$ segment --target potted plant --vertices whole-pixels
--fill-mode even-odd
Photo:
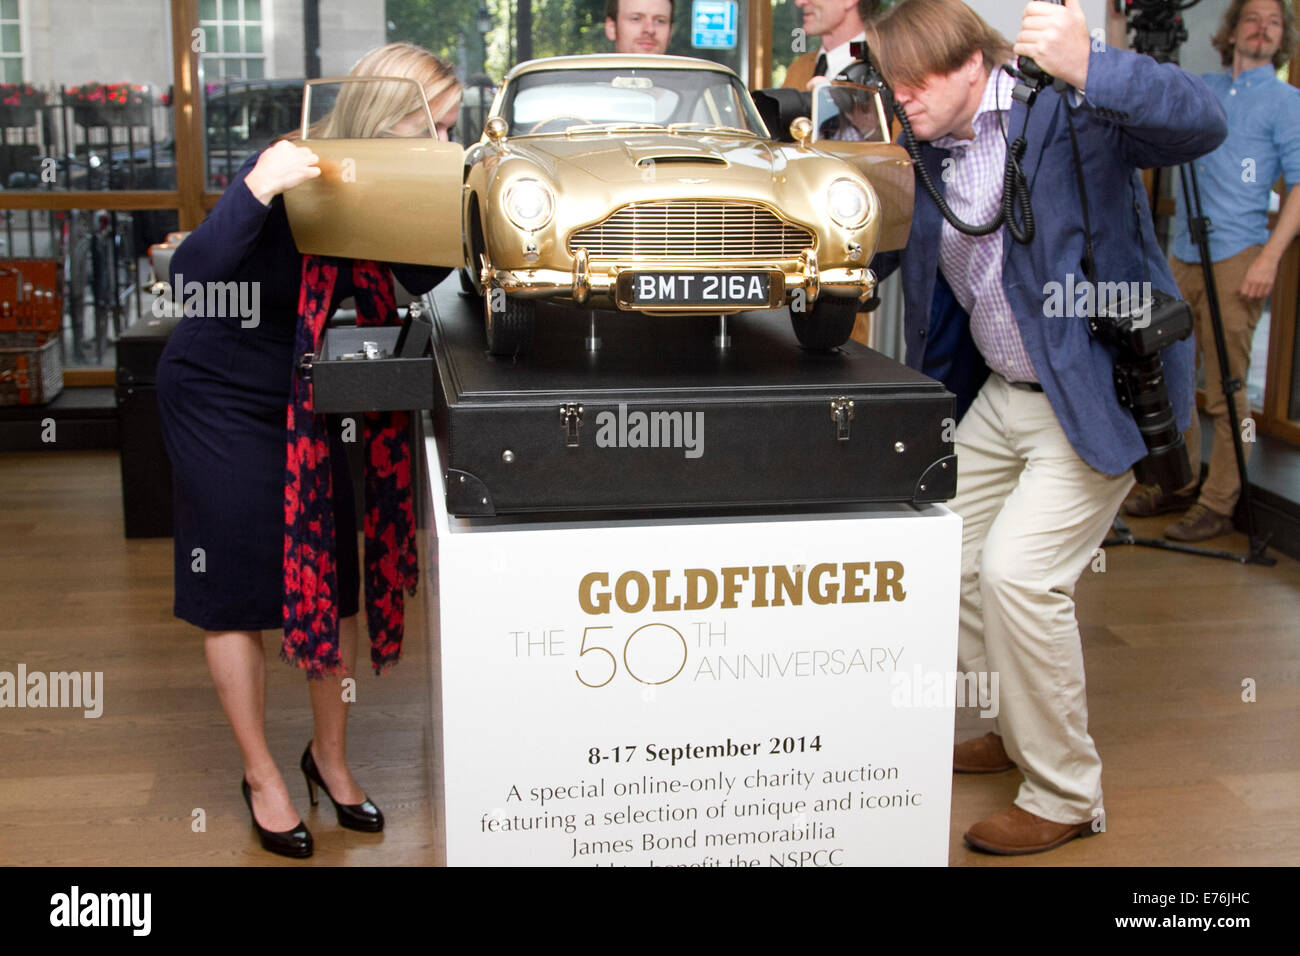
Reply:
[[[63,103],[73,107],[74,122],[84,127],[97,126],[142,126],[151,124],[152,93],[149,86],[129,83],[92,83],[66,88],[63,93]]]
[[[2,83],[0,87],[0,128],[21,127],[33,126],[36,122],[37,112],[46,103],[46,93],[29,84],[21,83]]]

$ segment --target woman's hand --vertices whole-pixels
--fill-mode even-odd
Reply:
[[[283,140],[264,151],[245,178],[245,184],[252,194],[264,205],[269,205],[274,197],[305,181],[318,177],[322,172],[317,164],[320,158],[308,147],[297,147]]]

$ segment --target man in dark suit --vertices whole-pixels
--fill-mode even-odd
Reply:
[[[1029,57],[1067,86],[1043,90],[1030,113],[1010,96],[1015,82],[999,68],[1013,58],[1012,48],[961,0],[905,0],[868,29],[868,41],[921,143],[921,158],[954,213],[972,225],[990,221],[1002,201],[1006,139],[1024,132],[1029,146],[1022,165],[1031,192],[1038,230],[1029,244],[1014,243],[1005,225],[985,237],[966,236],[945,222],[932,196],[919,187],[907,248],[876,257],[873,266],[881,277],[901,268],[908,365],[938,376],[955,390],[972,386],[972,368],[990,370],[956,432],[959,478],[952,507],[964,520],[958,669],[999,674],[996,730],[954,747],[954,770],[991,773],[1019,766],[1025,777],[1012,808],[971,825],[965,839],[979,849],[1008,855],[1044,851],[1103,828],[1100,756],[1088,731],[1082,650],[1073,597],[1076,581],[1089,564],[1133,480],[1130,468],[1147,453],[1133,415],[1119,404],[1112,378],[1114,353],[1089,333],[1087,307],[1059,309],[1061,290],[1085,287],[1083,216],[1069,122],[1077,132],[1099,282],[1145,283],[1175,296],[1177,289],[1154,234],[1139,169],[1188,162],[1215,149],[1227,134],[1224,112],[1205,83],[1180,69],[1093,39],[1078,4],[1028,3],[1014,52]],[[1190,419],[1192,343],[1186,339],[1163,350],[1167,382],[1180,428]]]

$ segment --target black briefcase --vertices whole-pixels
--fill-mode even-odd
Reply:
[[[430,357],[400,356],[398,329],[327,330],[324,346],[312,365],[316,409],[328,412],[432,405],[449,512],[462,516],[562,512],[679,511],[945,501],[955,493],[954,397],[938,383],[854,342],[826,355],[802,351],[784,313],[746,313],[728,321],[729,346],[718,348],[719,319],[607,312],[597,313],[598,349],[589,350],[590,312],[539,306],[534,350],[514,360],[486,354],[481,301],[462,296],[450,280],[434,291]],[[361,340],[372,341],[372,359],[363,358]]]

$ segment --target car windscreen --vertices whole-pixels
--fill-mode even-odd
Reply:
[[[706,70],[627,68],[601,69],[557,69],[527,73],[510,82],[500,115],[509,123],[508,135],[560,133],[572,128],[593,125],[664,126],[689,123],[692,128],[732,128],[758,135],[767,133],[744,87],[730,74]]]

